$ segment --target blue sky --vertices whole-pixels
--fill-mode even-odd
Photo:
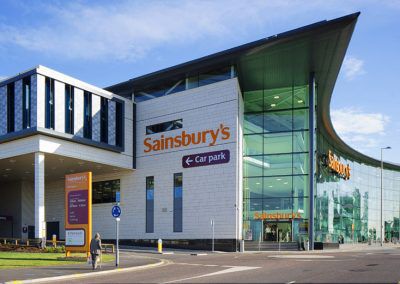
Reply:
[[[331,19],[361,10],[361,14],[335,88],[331,105],[331,111],[335,129],[348,144],[367,155],[380,158],[380,147],[390,146],[394,149],[385,152],[384,159],[400,164],[400,93],[397,84],[400,79],[400,0],[384,1],[355,0],[339,1],[298,1],[294,0],[266,1],[61,1],[33,1],[1,0],[0,15],[0,78],[11,76],[39,64],[44,65],[98,86],[105,87],[144,74],[265,37],[325,19]]]

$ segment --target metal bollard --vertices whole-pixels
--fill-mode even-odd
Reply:
[[[162,253],[162,239],[158,239],[158,253]]]

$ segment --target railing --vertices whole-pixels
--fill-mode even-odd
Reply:
[[[31,239],[11,238],[0,238],[0,243],[3,244],[9,244],[19,246],[38,246],[41,244],[41,240],[35,239]],[[114,244],[102,244],[102,248],[104,253],[111,252],[109,253],[113,253],[115,252],[115,248]],[[63,246],[65,245],[65,241],[63,241],[59,240],[54,242],[51,240],[46,240],[46,246],[51,246],[55,247],[59,246]]]

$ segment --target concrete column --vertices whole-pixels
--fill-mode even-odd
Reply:
[[[42,238],[45,234],[45,175],[45,155],[39,152],[35,152],[35,160],[34,164],[35,170],[35,179],[34,181],[35,193],[35,238]]]

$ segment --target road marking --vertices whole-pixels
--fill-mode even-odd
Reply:
[[[203,266],[210,267],[216,267],[219,265],[211,264],[207,264],[209,265],[205,265]]]
[[[321,259],[334,258],[334,256],[324,255],[273,255],[268,257],[273,258],[285,258],[302,259]]]
[[[185,281],[194,279],[199,278],[214,276],[224,274],[238,272],[260,268],[261,267],[257,267],[239,266],[234,266],[236,267],[231,267],[227,269],[221,271],[210,273],[192,277],[174,280],[166,282],[164,282],[165,284],[170,283]]]
[[[287,282],[287,284],[292,284],[296,282],[297,281],[289,281],[291,282]]]

